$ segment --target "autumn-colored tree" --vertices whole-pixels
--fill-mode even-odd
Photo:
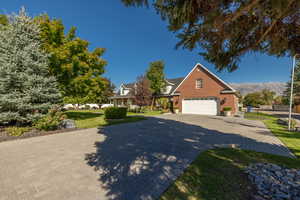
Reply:
[[[102,76],[104,72],[104,68],[107,64],[106,61],[101,58],[105,51],[103,48],[96,48],[93,52],[89,51],[89,42],[76,36],[76,28],[72,27],[65,35],[65,28],[61,20],[51,19],[46,14],[35,18],[35,20],[39,25],[41,30],[41,37],[43,44],[43,49],[51,55],[50,58],[49,70],[51,74],[55,76],[59,84],[59,87],[63,95],[66,102],[89,103],[95,103],[100,102],[103,96],[106,84]]]
[[[150,0],[121,0],[126,6],[140,6],[147,5],[151,2],[156,10],[161,16],[163,20],[167,20],[169,24],[169,30],[178,33],[179,42],[176,46],[192,50],[200,47],[205,51],[200,53],[208,61],[215,64],[218,70],[227,69],[231,71],[235,70],[238,66],[241,57],[250,52],[258,52],[276,56],[292,56],[300,52],[300,0]]]
[[[135,92],[134,97],[135,95],[135,101],[137,105],[141,107],[144,106],[150,105],[152,96],[152,93],[150,89],[150,82],[145,75],[140,75],[142,76],[138,76],[136,81]]]

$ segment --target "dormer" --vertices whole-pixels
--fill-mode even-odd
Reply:
[[[128,95],[132,88],[127,87],[125,86],[127,85],[123,84],[120,86],[119,93],[121,96],[125,96]]]

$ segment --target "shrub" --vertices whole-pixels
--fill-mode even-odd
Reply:
[[[105,118],[106,119],[121,119],[126,117],[127,113],[127,108],[125,107],[110,107],[106,108],[104,112]]]
[[[28,127],[9,127],[5,128],[5,131],[11,136],[20,136],[24,134],[26,132],[30,130],[30,128]]]
[[[66,117],[64,113],[57,109],[52,109],[50,110],[49,110],[48,114],[44,116],[44,117],[39,120],[35,122],[35,127],[38,129],[47,131],[51,130],[55,130],[58,129],[61,123]]]
[[[91,108],[89,105],[85,105],[83,109],[88,110],[92,109]]]
[[[231,111],[233,109],[230,107],[225,107],[224,106],[223,111]]]

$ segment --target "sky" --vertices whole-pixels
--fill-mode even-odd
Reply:
[[[239,69],[230,73],[226,71],[218,72],[215,70],[214,65],[205,61],[199,54],[202,50],[196,49],[192,51],[180,49],[176,50],[175,46],[178,41],[174,32],[168,32],[167,23],[160,18],[153,9],[142,8],[126,7],[121,3],[121,0],[14,0],[1,0],[0,14],[10,14],[19,10],[21,6],[24,6],[30,16],[35,16],[46,12],[52,18],[61,19],[67,30],[73,26],[77,27],[77,36],[90,42],[90,49],[92,50],[97,47],[101,47],[107,49],[103,57],[108,63],[104,76],[110,78],[117,86],[123,83],[136,81],[136,77],[146,72],[151,61],[162,60],[165,62],[165,73],[167,78],[174,78],[186,76],[196,63],[201,63],[225,81],[231,83],[286,82],[289,78],[292,65],[292,59],[288,57],[280,58],[265,55],[257,53],[244,56],[241,60]]]

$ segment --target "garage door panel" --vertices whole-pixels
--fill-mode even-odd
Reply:
[[[217,101],[215,100],[209,99],[211,100],[201,100],[197,99],[199,100],[183,100],[182,103],[182,113],[187,114],[193,114],[212,115],[217,115],[218,112],[217,107]]]

